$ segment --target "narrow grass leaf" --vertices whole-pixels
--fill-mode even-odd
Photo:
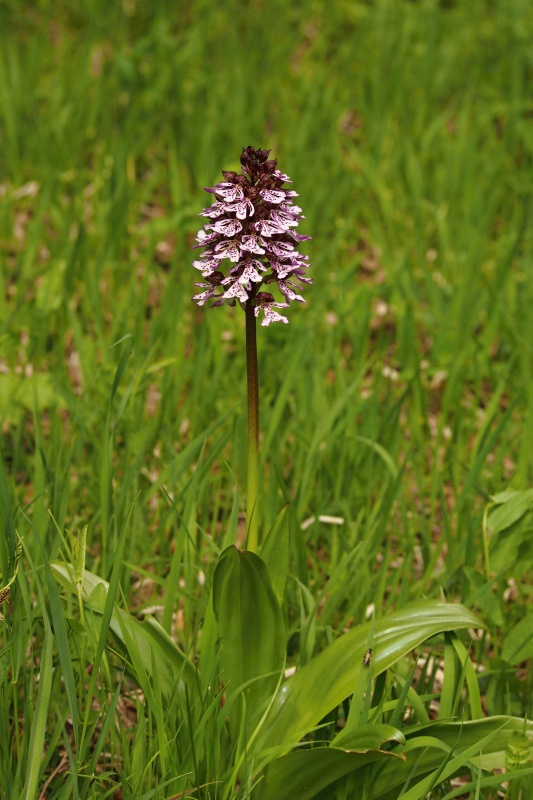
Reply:
[[[91,756],[87,771],[88,774],[94,774],[97,764],[106,742],[108,735],[115,720],[115,715],[122,688],[122,681],[119,681],[111,698],[110,702],[106,707],[103,717],[100,721],[101,725],[96,741],[91,748]]]
[[[282,606],[285,592],[285,588],[289,569],[289,559],[290,543],[289,539],[290,531],[288,510],[290,504],[286,504],[278,514],[274,523],[261,549],[261,557],[266,565],[278,603]]]
[[[7,583],[10,565],[14,564],[15,558],[15,533],[13,515],[8,485],[3,460],[0,454],[0,509],[2,522],[3,536],[0,536],[0,575],[4,584]]]
[[[33,532],[42,553],[50,606],[50,613],[56,640],[57,649],[61,668],[68,705],[72,718],[72,722],[75,744],[79,747],[79,723],[78,704],[73,666],[66,623],[57,584],[53,576],[42,540],[37,530],[33,527]]]
[[[473,720],[482,719],[484,715],[483,712],[479,680],[473,663],[465,646],[458,636],[452,634],[452,643],[462,666],[462,676],[466,679],[468,701],[470,705],[470,713]]]
[[[200,478],[202,474],[202,465],[205,448],[205,441],[199,456],[197,467],[195,471],[185,499],[185,507],[179,527],[176,533],[175,544],[169,575],[166,584],[166,591],[162,622],[163,627],[167,632],[171,631],[175,602],[185,546],[187,538],[191,536],[195,525],[196,511],[196,499]]]
[[[35,569],[28,554],[26,553],[32,567],[40,602],[44,628],[44,640],[40,656],[39,679],[39,687],[36,706],[32,721],[28,750],[28,760],[26,772],[26,779],[20,800],[35,800],[38,794],[42,759],[46,739],[47,723],[52,686],[53,670],[53,636],[44,600],[44,593],[36,575]]]
[[[442,687],[440,692],[439,713],[439,718],[444,719],[451,719],[454,712],[457,683],[457,667],[456,654],[450,639],[449,635],[446,635],[444,649],[444,663]]]
[[[111,630],[126,647],[131,647],[143,666],[143,670],[150,674],[152,665],[152,650],[156,655],[156,660],[160,674],[161,684],[165,697],[169,698],[177,686],[182,693],[186,684],[190,694],[195,695],[197,687],[196,672],[192,664],[155,619],[148,618],[143,622],[139,622],[126,611],[113,604],[107,622],[104,613],[108,607],[110,588],[109,583],[85,570],[83,592],[83,598],[88,608],[97,613],[100,627],[99,644],[104,630]],[[53,562],[50,567],[62,585],[72,592],[76,592],[75,576],[71,566]]]

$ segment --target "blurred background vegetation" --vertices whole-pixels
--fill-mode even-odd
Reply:
[[[531,203],[533,10],[528,2],[276,2],[86,2],[76,5],[65,2],[2,2],[0,226],[2,249],[0,410],[4,434],[2,448],[17,495],[55,558],[60,541],[49,508],[60,529],[90,523],[89,546],[105,575],[125,511],[136,499],[130,539],[130,560],[167,560],[178,517],[161,493],[162,484],[178,501],[198,454],[185,448],[208,437],[209,454],[198,502],[201,530],[216,539],[230,507],[234,478],[222,459],[227,459],[242,487],[245,418],[243,316],[238,309],[199,310],[189,302],[197,276],[191,266],[193,235],[200,226],[197,214],[209,201],[202,188],[218,181],[221,168],[235,167],[243,145],[269,147],[292,178],[304,210],[315,283],[305,307],[293,310],[289,327],[260,332],[260,361],[268,526],[284,498],[293,500],[298,525],[312,516],[337,515],[346,519],[343,529],[311,525],[307,545],[345,548],[370,536],[373,555],[398,548],[408,571],[416,544],[431,584],[435,554],[452,546],[447,572],[478,564],[480,510],[491,493],[507,487],[526,488],[531,478],[533,442]]]
[[[37,531],[49,561],[59,557],[63,531],[88,525],[87,566],[108,579],[122,530],[127,533],[120,585],[131,608],[161,603],[173,553],[179,551],[173,629],[186,650],[192,646],[205,608],[195,595],[212,568],[229,523],[236,485],[245,486],[245,391],[244,316],[240,309],[199,309],[190,302],[198,277],[191,265],[199,211],[211,201],[202,189],[219,181],[221,168],[236,168],[242,146],[270,148],[300,196],[314,281],[303,307],[290,308],[290,325],[259,330],[265,504],[262,530],[267,531],[283,503],[290,500],[293,573],[306,585],[320,588],[338,567],[342,575],[321,612],[319,632],[361,620],[370,603],[378,610],[442,591],[474,607],[504,632],[526,613],[533,553],[528,514],[509,538],[495,547],[489,575],[483,558],[482,513],[493,493],[530,488],[533,466],[532,277],[533,5],[527,0],[347,0],[153,1],[1,0],[0,5],[0,389],[1,450],[16,526],[37,565],[44,561],[33,531]],[[494,691],[491,709],[532,714],[525,686],[514,684],[508,695]]]

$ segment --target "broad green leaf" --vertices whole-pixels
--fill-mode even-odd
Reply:
[[[490,569],[494,572],[512,570],[513,577],[517,579],[523,575],[530,568],[533,561],[533,510],[529,508],[510,524],[503,529],[492,533],[489,540],[489,547]]]
[[[491,503],[495,505],[500,505],[509,501],[513,499],[517,495],[521,493],[520,491],[516,490],[507,490],[490,496]]]
[[[54,407],[65,408],[64,398],[55,383],[52,374],[48,372],[36,373],[29,376],[22,376],[14,373],[3,375],[0,384],[0,411],[12,417],[19,413],[19,406],[32,412],[37,404],[41,411]]]
[[[388,724],[366,724],[351,732],[344,736],[342,730],[335,740],[335,746],[347,750],[356,751],[362,753],[372,750],[379,750],[384,742],[395,742],[401,744],[405,744],[405,735],[397,728]]]
[[[213,589],[211,588],[209,600],[206,608],[201,635],[201,645],[199,654],[200,676],[201,688],[205,691],[212,681],[217,659],[217,625],[213,608]],[[237,487],[234,492],[232,508],[224,540],[224,546],[227,547],[236,542],[239,512],[239,495]]]
[[[289,519],[288,510],[290,504],[286,504],[278,514],[274,523],[261,549],[261,557],[265,563],[279,604],[282,605],[285,592],[285,587],[289,569]]]
[[[523,617],[511,630],[505,638],[500,656],[506,661],[512,664],[516,664],[527,659],[533,658],[533,611]]]
[[[214,574],[213,591],[213,606],[218,625],[221,649],[220,662],[228,699],[246,684],[245,697],[247,706],[253,714],[259,712],[268,699],[274,694],[285,659],[285,628],[282,614],[271,583],[266,566],[260,557],[251,552],[241,552],[232,544],[222,553]]]
[[[378,675],[427,639],[439,633],[470,627],[483,627],[477,615],[462,606],[431,600],[409,605],[374,622],[364,624],[341,636],[290,678],[280,687],[265,723],[261,744],[265,747],[295,744],[318,724],[321,719],[352,693],[359,681],[366,680],[362,660],[367,648],[370,626],[374,624],[373,639],[374,654],[372,663],[374,675]]]
[[[177,687],[181,696],[187,688],[190,697],[196,697],[197,693],[196,671],[191,663],[155,619],[147,618],[144,622],[140,622],[115,604],[111,615],[110,628],[127,649],[132,647],[136,648],[135,658],[139,658],[148,676],[152,674],[153,662],[157,666],[162,693],[168,699]],[[82,597],[88,608],[99,615],[103,614],[109,586],[107,582],[85,569],[82,591]],[[64,588],[75,594],[77,590],[75,573],[71,565],[55,562],[50,565],[54,575]],[[125,638],[124,631],[128,634]]]
[[[496,508],[489,513],[488,520],[488,526],[492,536],[504,530],[509,527],[519,519],[529,510],[533,507],[533,489],[523,491],[515,491],[503,493],[492,498],[493,501],[498,504]]]
[[[466,722],[432,723],[417,726],[403,731],[406,737],[406,751],[407,759],[406,763],[396,762],[393,768],[385,763],[372,784],[372,797],[377,799],[396,800],[398,789],[408,778],[412,780],[428,775],[427,784],[422,783],[412,788],[411,794],[404,795],[412,800],[419,797],[424,799],[431,785],[430,773],[441,771],[439,781],[459,770],[470,762],[489,770],[503,767],[505,760],[505,754],[509,744],[514,743],[516,732],[526,732],[530,743],[533,744],[533,723],[529,722],[524,727],[524,720],[510,717],[499,716],[480,720]],[[454,756],[443,769],[443,749]]]
[[[398,762],[404,759],[403,754],[380,749],[382,744],[390,741],[404,743],[404,738],[398,730],[387,725],[369,726],[352,735],[343,748],[329,747],[320,747],[304,750],[296,750],[272,763],[269,767],[254,796],[261,800],[309,800],[314,797],[322,790],[344,776],[368,764],[381,759],[393,759]]]

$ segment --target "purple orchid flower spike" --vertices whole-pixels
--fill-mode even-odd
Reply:
[[[277,160],[268,160],[269,150],[254,149],[250,146],[242,150],[241,160],[242,174],[223,170],[225,181],[204,190],[214,195],[213,204],[199,214],[209,220],[198,233],[195,248],[206,248],[192,265],[202,273],[203,281],[195,285],[204,290],[192,298],[200,306],[213,299],[212,307],[226,304],[235,305],[238,300],[243,307],[250,300],[256,317],[263,312],[263,327],[277,320],[287,324],[287,318],[273,309],[288,307],[291,301],[304,302],[302,284],[309,284],[313,281],[305,275],[309,265],[309,257],[297,252],[298,244],[312,238],[295,232],[303,212],[292,200],[298,193],[283,188],[284,183],[291,183],[290,178],[277,169]],[[260,290],[263,284],[277,284],[283,302],[278,302],[270,292]],[[222,262],[230,260],[229,273],[222,272]]]

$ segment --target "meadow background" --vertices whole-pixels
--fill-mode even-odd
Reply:
[[[526,0],[338,0],[187,2],[3,0],[0,6],[0,381],[2,542],[0,556],[1,586],[14,574],[15,529],[24,543],[19,573],[0,624],[0,797],[93,797],[219,797],[214,788],[198,789],[201,769],[177,783],[168,777],[195,759],[179,750],[183,729],[145,702],[131,679],[114,695],[126,661],[118,646],[85,629],[74,596],[51,591],[47,564],[70,559],[81,530],[86,529],[86,568],[116,586],[118,604],[140,618],[152,613],[195,663],[214,567],[227,536],[243,543],[246,432],[244,315],[240,309],[200,309],[190,301],[198,275],[191,265],[199,211],[212,200],[202,189],[219,181],[221,168],[236,169],[242,146],[270,148],[300,196],[314,281],[303,306],[289,308],[290,324],[258,330],[265,535],[283,504],[290,502],[291,576],[287,585],[288,663],[303,663],[345,628],[423,597],[447,597],[479,612],[489,629],[476,646],[485,713],[531,716],[532,592],[533,362],[532,162],[533,152],[533,6]],[[487,544],[482,524],[491,496],[518,490],[521,507]],[[43,652],[54,666],[46,708],[35,704]],[[71,695],[59,665],[68,650],[72,665]],[[80,705],[76,763],[72,714],[73,697]],[[54,615],[64,615],[62,639]],[[113,695],[113,714],[101,714]],[[65,783],[75,761],[79,775]]]

